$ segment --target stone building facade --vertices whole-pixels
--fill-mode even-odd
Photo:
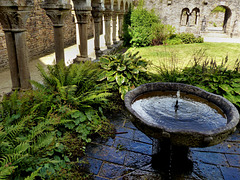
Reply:
[[[156,13],[161,18],[163,23],[168,24],[175,26],[178,32],[191,32],[197,35],[201,35],[209,32],[214,33],[221,32],[225,34],[229,37],[240,37],[240,0],[145,0],[145,6],[149,9],[154,9]],[[225,9],[225,13],[213,13],[213,10],[219,6]]]

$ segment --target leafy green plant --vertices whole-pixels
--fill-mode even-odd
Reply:
[[[194,34],[190,33],[181,33],[177,35],[182,41],[184,44],[198,43],[202,43],[203,42],[203,38],[201,37],[195,37]]]
[[[132,38],[129,32],[129,28],[131,25],[131,19],[132,9],[128,9],[130,10],[128,12],[124,14],[123,27],[123,38],[124,40],[123,45],[125,46],[129,46],[130,44],[130,42]]]
[[[162,44],[167,40],[171,38],[175,33],[176,30],[175,27],[174,27],[170,25],[165,25],[160,22],[159,23],[155,23],[152,27],[152,32],[153,36],[152,45],[158,45]]]
[[[149,11],[140,6],[139,7],[133,10],[131,16],[131,25],[129,28],[129,32],[132,38],[130,42],[132,45],[132,46],[136,47],[147,46],[151,44],[153,39],[152,28],[152,27],[154,24],[159,22],[159,18],[155,15],[154,11],[149,12]]]
[[[124,99],[125,94],[132,88],[133,88],[140,82],[142,77],[146,76],[146,68],[148,64],[147,61],[143,60],[140,56],[137,56],[138,52],[134,54],[128,52],[125,54],[118,54],[102,56],[100,59],[100,66],[105,70],[100,74],[99,79],[99,81],[102,81],[107,80],[108,84],[111,85],[112,89],[116,88],[117,89],[118,89],[122,99]]]

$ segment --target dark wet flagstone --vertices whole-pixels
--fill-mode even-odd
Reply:
[[[152,158],[152,140],[134,127],[128,117],[123,114],[113,115],[111,120],[114,122],[117,134],[116,134],[115,138],[104,139],[98,138],[93,142],[87,146],[85,161],[88,161],[88,165],[84,165],[88,167],[90,172],[94,174],[94,179],[99,180],[107,180],[111,179],[122,180],[140,180],[151,179],[156,180],[167,179],[168,177],[166,172],[163,173],[152,168],[151,164]],[[193,162],[193,172],[186,174],[172,174],[172,178],[182,180],[189,179],[200,180],[204,179],[219,180],[237,180],[240,176],[240,135],[238,129],[234,134],[221,144],[205,148],[190,148],[190,156]]]

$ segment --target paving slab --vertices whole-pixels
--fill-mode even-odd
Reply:
[[[97,139],[87,146],[86,155],[89,160],[89,171],[93,173],[96,180],[114,179],[119,180],[136,180],[155,179],[159,180],[163,179],[192,180],[190,179],[199,180],[205,179],[218,180],[232,180],[230,179],[238,180],[240,176],[240,138],[239,129],[226,140],[219,144],[211,147],[203,148],[190,148],[190,152],[189,156],[193,163],[193,169],[187,172],[181,173],[169,167],[162,169],[154,169],[152,166],[152,140],[147,136],[136,128],[131,122],[128,113],[124,113],[120,112],[120,113],[109,116],[111,121],[115,125],[116,131],[116,136],[107,140]]]

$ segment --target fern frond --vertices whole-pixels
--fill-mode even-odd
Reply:
[[[31,173],[32,174],[24,179],[25,180],[35,180],[35,177],[38,176],[39,172],[41,169],[41,167],[39,168],[35,171]]]
[[[14,153],[17,154],[21,154],[27,151],[28,149],[29,147],[30,149],[30,144],[28,142],[24,142],[22,143],[21,143],[17,146],[14,148]]]
[[[50,121],[46,120],[48,121],[42,122],[41,122],[36,126],[32,128],[31,132],[28,136],[28,138],[30,141],[34,140],[34,138],[43,133],[45,133],[43,132],[49,128],[48,126],[51,125]]]
[[[47,89],[45,85],[39,82],[32,80],[30,80],[30,83],[38,90],[46,91],[45,90]]]
[[[11,166],[7,165],[9,166],[4,166],[0,167],[0,179],[8,179],[9,176],[13,173],[16,168],[18,168],[18,166]]]
[[[5,166],[9,164],[16,165],[23,161],[23,160],[28,158],[29,156],[29,154],[24,154],[13,153],[9,154],[6,154],[1,158],[0,159],[1,166]]]
[[[42,148],[46,148],[47,147],[53,142],[55,137],[55,133],[53,132],[47,132],[49,133],[44,133],[37,137],[36,141],[34,141],[33,146],[32,144],[30,152],[32,153],[36,153],[42,149]]]

